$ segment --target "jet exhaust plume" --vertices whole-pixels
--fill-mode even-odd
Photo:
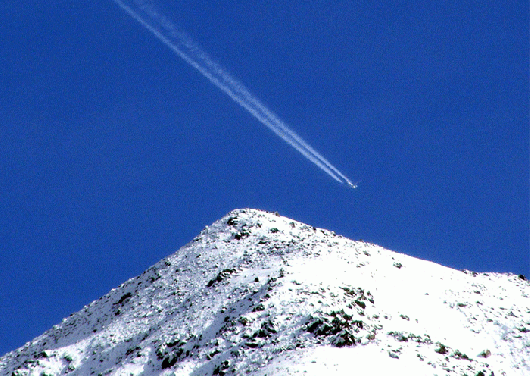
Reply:
[[[357,184],[352,182],[326,159],[285,124],[282,120],[255,97],[245,86],[230,75],[227,71],[214,61],[203,51],[184,33],[178,30],[176,26],[166,17],[158,11],[148,0],[113,0],[117,5],[170,48],[179,56],[237,103],[245,109],[258,120],[327,174],[339,183],[346,184],[351,188],[357,188]]]

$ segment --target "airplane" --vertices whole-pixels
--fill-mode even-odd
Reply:
[[[347,181],[347,185],[348,184],[350,188],[354,189],[358,188],[358,182],[354,183],[353,183],[349,181]]]

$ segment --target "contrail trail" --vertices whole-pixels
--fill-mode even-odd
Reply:
[[[348,178],[308,144],[253,95],[249,91],[244,85],[232,77],[228,72],[215,62],[203,51],[185,34],[179,31],[170,20],[156,10],[150,2],[145,0],[112,0],[121,8],[175,52],[179,56],[245,109],[264,125],[338,182],[348,184],[351,188],[356,188],[357,184],[352,183]]]

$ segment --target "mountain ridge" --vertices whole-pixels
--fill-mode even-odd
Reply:
[[[347,239],[330,231],[316,228],[272,213],[251,209],[239,209],[231,212],[205,229],[189,243],[136,277],[132,278],[20,348],[0,358],[0,371],[6,375],[108,375],[163,375],[293,374],[299,372],[310,374],[344,374],[351,370],[413,375],[441,374],[496,375],[522,375],[530,373],[530,286],[524,277],[510,274],[459,271],[391,251],[372,244]]]

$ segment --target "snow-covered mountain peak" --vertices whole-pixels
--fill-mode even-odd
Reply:
[[[351,240],[275,214],[251,209],[234,211],[205,229],[186,246],[87,306],[21,348],[0,358],[0,375],[239,375],[341,374],[446,375],[530,375],[530,285],[523,276],[505,274],[458,271],[381,248],[375,245]]]

